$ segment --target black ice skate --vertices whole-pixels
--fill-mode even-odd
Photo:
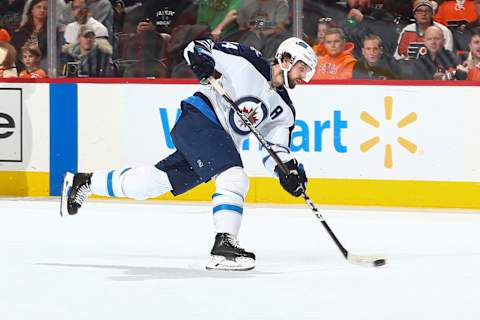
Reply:
[[[80,173],[74,174],[67,172],[64,177],[62,189],[61,203],[61,207],[60,212],[61,216],[66,216],[67,214],[72,215],[76,214],[83,203],[88,197],[91,193],[90,186],[92,173]]]
[[[224,270],[241,271],[250,270],[255,267],[255,254],[251,252],[248,252],[239,246],[235,236],[227,233],[218,233],[216,236],[214,245],[211,251],[211,260],[205,268],[209,270]]]

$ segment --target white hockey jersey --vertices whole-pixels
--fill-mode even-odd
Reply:
[[[294,128],[295,116],[295,110],[286,89],[282,86],[278,88],[271,87],[271,65],[268,61],[261,57],[261,53],[252,47],[248,47],[232,42],[220,42],[215,44],[212,50],[212,54],[215,61],[215,68],[221,75],[219,82],[242,111],[271,145],[273,149],[284,163],[294,158],[290,153],[290,146],[291,132]],[[231,136],[238,150],[240,150],[243,140],[248,137],[251,132],[249,129],[235,113],[231,106],[210,86],[206,85],[201,87],[199,91],[209,99],[222,126]],[[276,164],[265,149],[263,149],[263,162],[268,171],[273,173]]]

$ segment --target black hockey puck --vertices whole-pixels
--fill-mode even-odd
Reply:
[[[379,260],[375,260],[373,263],[375,267],[384,266],[386,264],[386,260],[384,259],[377,259]]]

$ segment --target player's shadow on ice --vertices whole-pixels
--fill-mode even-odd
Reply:
[[[56,267],[79,268],[110,269],[123,271],[123,275],[115,276],[109,276],[108,279],[119,281],[137,281],[163,279],[188,279],[197,278],[220,279],[233,279],[250,278],[265,275],[272,275],[277,274],[272,272],[246,271],[233,271],[229,272],[221,271],[208,271],[205,269],[183,268],[153,267],[132,266],[122,265],[107,265],[85,264],[74,264],[52,263],[38,263],[39,265]]]

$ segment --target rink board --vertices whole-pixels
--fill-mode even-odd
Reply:
[[[298,87],[291,95],[296,107],[297,119],[292,141],[292,150],[305,167],[309,177],[309,193],[314,201],[323,204],[480,208],[480,140],[479,110],[480,86],[441,86],[433,82],[422,86],[405,83],[388,85],[311,85]],[[179,115],[179,101],[196,91],[196,84],[168,84],[149,81],[146,83],[0,83],[0,195],[40,196],[58,195],[62,176],[66,170],[81,171],[101,170],[154,163],[173,152],[174,148],[169,133]],[[246,201],[274,203],[302,203],[281,190],[276,179],[270,177],[262,165],[258,142],[252,137],[241,147],[245,167],[251,179],[250,191]],[[214,187],[209,183],[175,199],[186,200],[209,200]],[[174,199],[170,195],[160,199]]]

